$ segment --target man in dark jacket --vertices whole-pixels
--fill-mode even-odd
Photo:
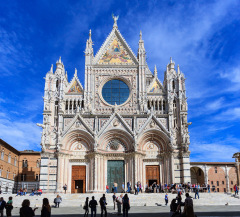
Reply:
[[[91,209],[91,217],[93,217],[93,213],[94,213],[94,217],[96,217],[96,206],[98,205],[96,200],[95,200],[94,196],[92,196],[92,200],[89,202],[89,206]]]
[[[105,217],[107,217],[107,213],[106,206],[107,204],[105,195],[104,193],[102,197],[101,197],[99,202],[101,207],[101,217],[103,217],[103,210],[105,214]]]
[[[2,196],[0,199],[0,211],[1,217],[3,217],[3,211],[6,205],[6,203],[3,198]]]

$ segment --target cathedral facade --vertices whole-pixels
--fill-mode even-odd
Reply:
[[[79,80],[76,69],[73,77],[70,82],[61,59],[57,61],[55,70],[51,67],[45,78],[43,124],[37,124],[43,128],[41,143],[42,149],[41,160],[40,187],[46,192],[62,191],[63,185],[67,184],[69,193],[99,192],[106,192],[106,184],[111,188],[115,181],[120,186],[129,181],[133,184],[139,182],[150,185],[154,182],[161,183],[186,183],[191,181],[190,172],[189,152],[188,148],[190,143],[189,139],[187,115],[188,111],[184,75],[171,59],[166,68],[163,82],[159,81],[156,66],[152,74],[146,62],[146,53],[141,31],[137,57],[133,52],[118,29],[117,22],[117,17],[114,17],[114,24],[112,30],[98,52],[94,56],[93,45],[90,31],[85,50],[85,79],[84,88]]]

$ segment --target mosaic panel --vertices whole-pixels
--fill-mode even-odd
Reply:
[[[129,55],[124,48],[120,42],[117,38],[115,38],[108,48],[106,52],[99,61],[99,64],[132,64],[133,62]]]
[[[70,89],[69,88],[68,93],[82,93],[81,87],[80,86],[76,80],[75,80],[72,85]]]
[[[157,81],[155,81],[152,86],[149,92],[152,93],[161,93],[161,89]]]

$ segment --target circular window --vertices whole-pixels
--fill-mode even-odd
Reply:
[[[108,103],[112,105],[118,104],[117,105],[123,104],[128,98],[129,96],[129,89],[128,85],[124,82],[120,80],[111,80],[107,82],[106,82],[103,87],[102,90],[102,95],[104,100]]]

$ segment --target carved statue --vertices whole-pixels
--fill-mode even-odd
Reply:
[[[114,16],[114,14],[112,14],[112,17],[114,21],[114,25],[117,25],[117,21],[119,17],[120,16]]]

